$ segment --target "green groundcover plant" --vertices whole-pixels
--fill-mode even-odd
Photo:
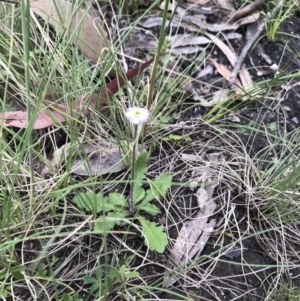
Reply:
[[[129,207],[129,199],[122,194],[113,192],[105,196],[101,193],[87,192],[82,192],[75,196],[73,199],[77,206],[89,212],[97,212],[101,216],[95,221],[94,228],[94,232],[105,235],[116,226],[120,226],[122,222],[126,221],[130,223],[130,219],[140,224],[145,238],[145,244],[149,249],[160,253],[164,252],[166,246],[168,242],[166,234],[161,227],[152,222],[144,216],[145,212],[149,216],[156,216],[162,212],[155,204],[151,203],[154,200],[165,196],[167,191],[171,187],[172,177],[167,174],[162,174],[152,181],[149,181],[149,189],[142,188],[145,181],[145,174],[147,170],[147,152],[145,151],[140,154],[135,163],[134,170],[135,178],[133,182],[133,191],[132,189],[135,212],[130,212]]]

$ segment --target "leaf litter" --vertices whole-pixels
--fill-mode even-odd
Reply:
[[[212,218],[217,205],[213,197],[214,190],[221,181],[221,177],[215,178],[213,172],[210,166],[212,163],[215,164],[222,161],[222,157],[220,153],[213,153],[200,158],[199,155],[186,154],[182,154],[182,159],[187,160],[191,162],[206,161],[206,167],[198,170],[194,170],[196,176],[191,183],[191,187],[200,186],[195,193],[197,200],[199,209],[197,214],[188,221],[184,222],[180,231],[171,249],[167,263],[167,267],[170,269],[175,269],[181,266],[185,266],[193,259],[199,257],[216,225],[216,219]],[[165,279],[165,287],[169,287],[177,281],[176,277],[174,277],[170,280],[168,275]]]
[[[241,20],[237,19],[232,23],[228,22],[235,12],[231,1],[220,1],[219,8],[213,8],[210,12],[224,11],[224,7],[226,7],[225,20],[223,23],[206,23],[205,19],[205,15],[190,15],[187,10],[183,12],[183,10],[178,11],[180,7],[175,1],[168,7],[175,14],[172,20],[168,20],[168,26],[181,28],[185,29],[186,33],[166,36],[166,40],[170,42],[170,51],[175,55],[182,56],[200,52],[213,43],[224,53],[233,68],[237,62],[237,57],[229,43],[230,39],[240,39],[241,35],[233,31],[244,25],[252,24],[258,20],[260,16],[259,12],[255,12],[251,15],[246,17]],[[244,95],[246,90],[251,88],[253,84],[250,74],[244,67],[239,72],[240,81],[235,80],[235,89],[237,94]],[[227,93],[223,93],[216,91],[210,101],[205,101],[201,95],[194,94],[194,100],[199,100],[199,104],[205,106],[213,106],[227,98]],[[212,63],[218,72],[226,79],[228,83],[232,84],[232,71],[225,66],[218,62],[209,55],[206,60],[213,60]],[[151,28],[162,25],[162,17],[152,17],[140,22],[140,25],[145,28]],[[148,43],[150,48],[157,44],[153,40]],[[160,6],[162,10],[164,7],[164,1]],[[240,97],[244,101],[246,96]],[[214,34],[218,31],[218,37]],[[145,42],[142,47],[145,49]],[[202,44],[204,47],[197,46]]]
[[[66,144],[54,151],[52,158],[47,165],[44,166],[40,172],[41,176],[45,178],[57,171],[66,163],[69,156],[77,156],[72,162],[70,170],[71,173],[82,176],[99,175],[118,172],[126,168],[124,160],[124,155],[118,146],[110,141],[102,139],[99,141],[95,141],[79,142],[79,146],[75,148],[75,154],[70,154],[71,150],[74,150],[74,146],[69,143]],[[48,167],[51,166],[51,169]]]

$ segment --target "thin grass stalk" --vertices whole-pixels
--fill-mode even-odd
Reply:
[[[162,49],[165,37],[165,27],[167,19],[168,10],[169,4],[169,0],[166,0],[165,3],[165,8],[164,8],[162,24],[160,30],[158,45],[155,56],[153,68],[149,84],[149,87],[147,101],[147,108],[151,113],[151,109],[153,102],[153,95],[156,77],[157,69],[159,61],[160,54]],[[145,123],[144,130],[143,139],[146,135],[147,131],[147,126]]]
[[[160,30],[158,45],[154,61],[153,69],[150,80],[149,85],[148,98],[147,105],[147,109],[150,111],[153,101],[153,95],[156,77],[157,69],[159,61],[160,53],[164,42],[165,34],[165,27],[167,19],[168,10],[169,4],[169,0],[165,0],[165,6],[163,16],[162,24]]]
[[[30,3],[29,0],[21,0],[21,13],[22,33],[23,47],[24,63],[25,81],[26,99],[27,119],[29,124],[28,125],[27,131],[25,135],[28,147],[29,164],[30,184],[30,189],[29,216],[32,217],[33,205],[32,203],[34,198],[34,174],[33,161],[32,138],[32,124],[31,120],[32,114],[31,116],[32,106],[30,100],[30,68],[29,64],[30,60],[29,56],[30,38],[30,12],[29,7]]]

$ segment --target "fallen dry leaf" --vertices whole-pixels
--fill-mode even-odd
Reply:
[[[259,12],[258,12],[246,17],[236,22],[231,24],[226,22],[227,23],[215,24],[207,23],[201,20],[199,17],[195,16],[184,16],[184,19],[179,21],[179,26],[183,21],[184,20],[190,22],[197,26],[198,27],[196,31],[199,31],[199,28],[212,32],[219,32],[227,30],[235,30],[239,28],[240,26],[251,23],[255,22],[259,19],[260,15]],[[172,24],[177,24],[174,22],[178,21],[178,18],[174,18]]]
[[[205,69],[200,70],[196,77],[198,79],[205,76],[209,74],[212,74],[214,69],[213,68],[210,64],[208,64],[203,68]]]
[[[235,8],[233,4],[232,0],[214,0],[215,4],[219,7],[223,9],[228,11],[233,12],[235,11]]]
[[[84,160],[80,159],[75,159],[71,168],[71,172],[78,175],[82,175],[86,176],[91,175],[99,175],[109,173],[113,173],[118,172],[122,170],[126,167],[122,159],[124,158],[118,146],[104,140],[102,140],[95,143],[84,143],[83,148],[84,153],[83,158],[88,157]]]
[[[176,240],[170,252],[169,258],[167,262],[167,267],[171,269],[181,266],[186,266],[194,257],[199,257],[209,238],[211,233],[214,229],[217,220],[211,218],[216,208],[216,204],[212,196],[215,188],[217,184],[210,185],[207,183],[219,182],[221,178],[220,176],[215,174],[213,164],[219,164],[222,159],[222,153],[214,153],[204,156],[189,154],[182,154],[180,158],[184,161],[193,162],[201,162],[205,165],[198,169],[194,167],[196,177],[194,180],[197,185],[202,184],[203,186],[198,189],[195,195],[197,198],[199,208],[199,212],[191,220],[184,222]],[[171,279],[166,276],[164,280],[164,287],[167,287],[176,282],[176,275],[174,278],[174,274],[168,273],[172,275]]]
[[[174,0],[173,1],[172,3],[169,3],[168,7],[168,11],[171,11],[172,13],[176,12],[178,15],[183,16],[186,14],[186,10],[182,8],[179,5],[178,7],[178,3]],[[166,5],[166,1],[163,1],[159,6],[160,9],[164,10]]]
[[[219,91],[214,92],[213,97],[211,101],[214,105],[219,103],[222,102],[228,98],[228,96],[229,90],[227,89],[220,89],[222,90],[217,90]]]
[[[70,172],[75,174],[84,176],[95,175],[100,175],[110,173],[114,173],[122,170],[126,167],[123,161],[124,156],[117,145],[103,139],[103,138],[99,141],[92,141],[84,142],[80,147],[76,148],[76,155],[78,158],[73,161]],[[40,173],[44,178],[57,171],[60,167],[64,165],[70,153],[71,143],[67,143],[55,151],[49,164],[44,166]],[[51,165],[51,170],[47,167]]]
[[[110,42],[107,38],[104,31],[101,27],[101,25],[94,20],[94,18],[81,8],[77,7],[73,3],[63,0],[38,0],[30,3],[30,10],[45,20],[45,22],[49,22],[58,32],[63,33],[65,32],[71,36],[73,36],[71,40],[86,57],[90,60],[93,65],[99,62],[104,65],[106,60],[110,60],[108,56],[112,54],[112,47]],[[109,75],[114,77],[116,72],[112,69]]]
[[[172,248],[169,257],[167,264],[169,268],[184,266],[195,257],[199,257],[208,240],[216,224],[216,220],[211,218],[216,207],[216,202],[211,198],[215,187],[215,186],[208,186],[205,188],[199,188],[195,194],[197,198],[200,209],[197,215],[190,221],[184,223]],[[164,286],[167,287],[177,281],[174,277],[170,280],[166,277]]]
[[[263,1],[259,0],[257,0],[255,1],[250,3],[242,7],[237,11],[235,11],[231,13],[231,16],[229,16],[229,22],[231,23],[235,22],[240,19],[246,16],[248,16],[254,11],[258,9],[263,5]]]
[[[170,42],[172,43],[172,47],[177,48],[175,47],[180,47],[190,45],[190,46],[199,45],[206,45],[210,43],[212,41],[211,40],[203,36],[196,36],[193,34],[178,34],[174,36],[167,36],[165,39]]]
[[[202,47],[198,47],[196,46],[194,47],[189,46],[185,47],[173,48],[170,50],[173,54],[180,55],[193,54],[204,50],[206,48]]]
[[[205,32],[204,33],[205,35],[210,38],[213,43],[217,45],[220,50],[224,53],[232,66],[234,67],[236,63],[237,59],[237,57],[229,47],[222,41],[217,37],[209,33]],[[243,85],[238,87],[250,88],[253,84],[252,79],[248,70],[244,69],[239,72],[239,76],[242,84]],[[236,80],[236,84],[238,83]],[[228,81],[227,77],[226,78]]]
[[[162,23],[163,18],[161,17],[154,17],[150,18],[147,18],[146,20],[139,22],[140,25],[145,28],[150,28],[158,26],[160,26]],[[170,20],[167,20],[166,23],[169,24],[170,24]]]
[[[211,1],[212,0],[187,0],[187,2],[194,3],[200,5],[205,5]]]
[[[223,76],[228,82],[230,81],[231,73],[231,71],[227,69],[224,65],[217,63],[216,60],[210,59],[209,61],[214,65],[219,74]],[[239,80],[237,79],[235,83],[236,85],[236,89],[237,93],[241,93],[244,91],[240,88],[241,86],[241,84]]]
[[[60,114],[62,113],[41,111],[38,115],[35,121],[33,128],[36,129],[42,129],[50,126],[58,122],[62,122],[66,120],[62,114]],[[28,126],[27,121],[27,112],[25,111],[15,111],[13,112],[6,112],[3,114],[0,114],[0,116],[2,115],[3,121],[3,125],[7,127],[11,126],[14,127],[21,128],[25,128]]]
[[[173,16],[172,22],[169,20],[166,21],[166,26],[170,26],[175,28],[180,27],[186,30],[191,32],[195,32],[199,33],[199,29],[206,30],[212,32],[218,32],[238,29],[240,26],[252,23],[257,21],[261,15],[257,12],[240,20],[236,22],[231,24],[226,22],[219,24],[206,23],[204,15],[186,15],[182,17],[178,16]],[[163,17],[152,17],[140,22],[139,21],[139,25],[145,28],[150,28],[162,25]]]
[[[212,219],[208,222],[209,218],[212,216],[214,211],[216,207],[216,203],[212,199],[212,194],[214,190],[214,187],[207,187],[205,188],[199,188],[196,193],[197,198],[199,203],[200,211],[191,221],[184,223],[170,253],[170,261],[177,266],[185,264],[192,260],[196,255],[200,255],[210,235],[213,230],[216,220]]]

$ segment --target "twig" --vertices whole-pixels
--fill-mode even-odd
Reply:
[[[233,23],[238,20],[245,16],[250,14],[252,12],[257,9],[262,5],[263,1],[264,0],[258,0],[250,4],[245,6],[236,12],[234,12],[229,22],[232,23]]]
[[[272,11],[271,13],[267,15],[264,19],[258,22],[258,26],[257,31],[252,37],[252,38],[248,40],[241,52],[236,62],[230,78],[229,85],[232,86],[235,82],[237,78],[237,75],[245,59],[245,58],[249,51],[252,46],[258,38],[265,27],[266,23],[272,18],[274,17],[283,4],[284,0],[279,0],[276,6]]]

